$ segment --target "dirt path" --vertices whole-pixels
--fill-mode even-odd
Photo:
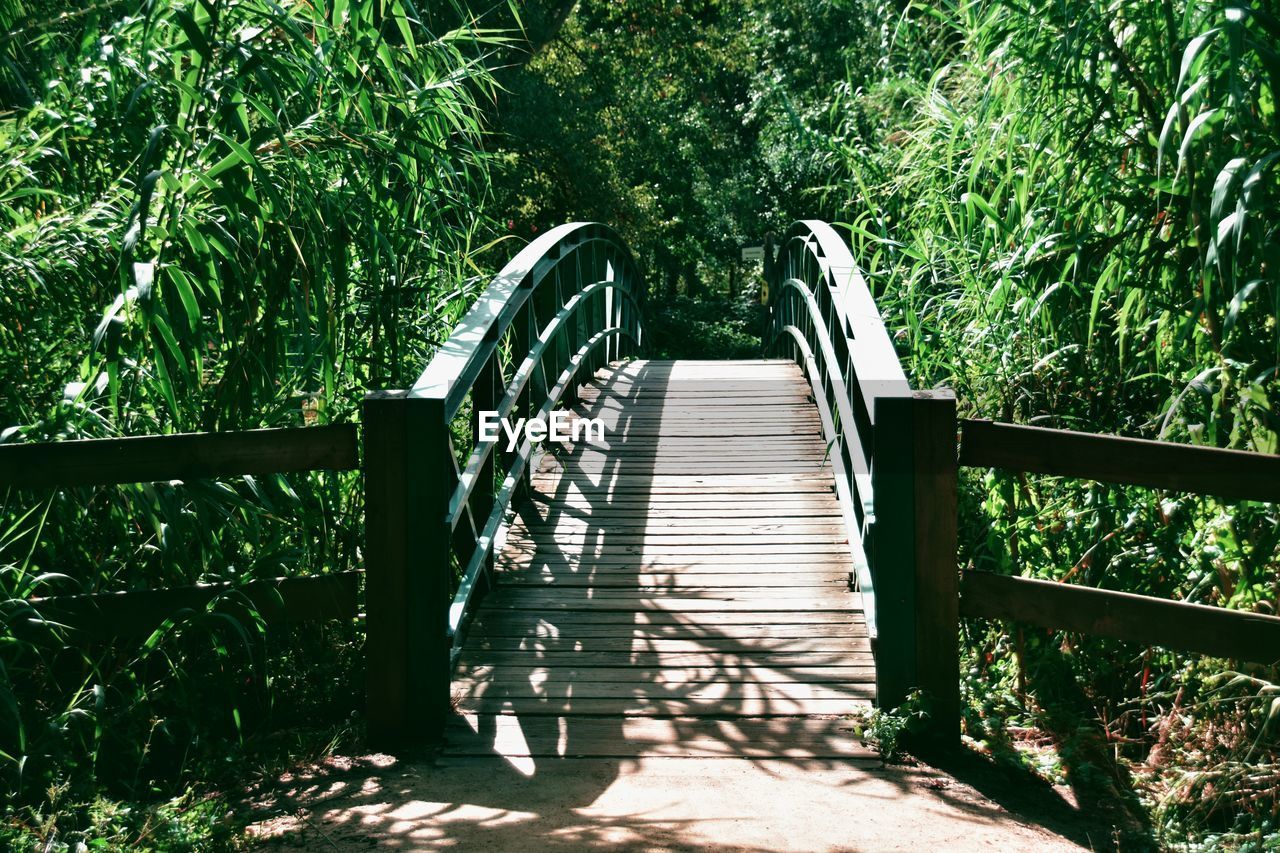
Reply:
[[[889,851],[896,850],[1079,850],[1081,844],[1015,815],[968,784],[926,765],[886,766],[870,759],[776,759],[644,757],[623,760],[585,759],[453,758],[404,764],[382,755],[334,760],[308,773],[282,779],[276,792],[256,805],[266,816],[249,829],[256,848],[304,847],[309,850],[590,850]],[[1066,820],[1056,827],[1086,845],[1091,841],[1079,821]],[[1000,800],[1027,795],[997,781]]]

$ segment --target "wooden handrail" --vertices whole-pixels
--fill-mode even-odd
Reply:
[[[634,280],[635,264],[625,243],[608,227],[600,224],[578,222],[555,227],[528,244],[499,273],[473,304],[410,390],[414,395],[442,393],[446,401],[445,416],[452,420],[492,359],[502,338],[512,327],[521,311],[544,280],[558,270],[561,261],[576,260],[588,249],[609,249],[615,253],[614,259],[629,265]],[[601,278],[579,284],[575,279],[575,292],[586,284],[607,279]],[[557,309],[570,297],[563,295]],[[618,276],[625,276],[627,271],[617,270]]]
[[[95,637],[135,636],[149,634],[163,621],[185,610],[201,610],[218,596],[242,597],[269,623],[284,623],[328,619],[354,619],[357,614],[357,594],[360,572],[349,571],[336,574],[256,580],[242,584],[224,583],[121,592],[55,596],[29,599],[27,619],[41,619],[60,624]]]
[[[837,494],[843,511],[859,587],[864,596],[869,630],[874,637],[878,631],[871,555],[864,550],[874,521],[871,455],[875,402],[879,397],[909,394],[908,383],[865,281],[846,244],[829,224],[815,220],[796,221],[777,244],[777,258],[772,258],[773,242],[765,249],[771,323],[763,345],[766,352],[789,352],[806,372],[816,400],[820,397],[831,416],[822,423],[837,477]]]
[[[1280,617],[1050,581],[999,575],[978,571],[966,571],[960,587],[960,612],[965,616],[1012,620],[1044,628],[1089,634],[1227,658],[1273,664],[1280,662]]]
[[[567,301],[563,307],[538,336],[524,360],[515,371],[495,409],[498,417],[505,418],[515,410],[530,380],[542,365],[545,352],[556,340],[568,321],[576,316],[579,310],[589,306],[591,297],[599,297],[599,291],[607,288],[615,291],[619,298],[630,300],[639,309],[633,296],[609,280],[589,284]],[[456,527],[478,481],[478,475],[500,441],[500,437],[492,441],[478,439],[459,476],[459,481],[450,499],[448,522],[451,530]]]
[[[796,222],[781,241],[776,261],[766,248],[771,323],[765,351],[788,351],[803,368],[810,382],[830,456],[869,633],[875,638],[878,701],[887,708],[902,702],[913,688],[925,689],[934,699],[933,733],[952,738],[959,732],[958,635],[955,503],[955,399],[948,391],[912,392],[869,289],[843,240],[826,222]]]
[[[0,487],[44,488],[119,484],[322,470],[349,470],[359,467],[357,428],[349,423],[323,426],[207,433],[195,433],[0,445]]]
[[[960,465],[972,467],[987,467],[1218,496],[1229,499],[1280,502],[1280,455],[1184,445],[1166,442],[978,420],[962,420],[961,425]]]

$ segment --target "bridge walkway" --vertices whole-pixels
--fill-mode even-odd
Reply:
[[[849,715],[872,705],[876,675],[859,596],[849,584],[853,569],[820,425],[806,379],[793,361],[630,361],[603,367],[583,387],[574,415],[604,420],[605,439],[566,445],[542,458],[497,558],[496,587],[479,603],[453,678],[454,717],[446,732],[445,755],[570,756],[671,755],[757,757],[870,755],[853,735]]]

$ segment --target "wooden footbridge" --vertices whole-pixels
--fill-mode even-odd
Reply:
[[[370,736],[389,747],[441,740],[446,754],[571,755],[688,754],[787,755],[797,749],[837,756],[855,752],[846,717],[873,704],[893,708],[915,689],[928,696],[932,734],[952,741],[959,735],[959,618],[994,618],[1266,663],[1280,660],[1280,618],[1066,584],[961,570],[957,563],[957,478],[961,466],[1064,476],[1261,501],[1280,501],[1280,457],[957,418],[949,391],[912,391],[866,284],[844,243],[830,225],[799,222],[765,254],[771,325],[760,361],[665,362],[642,359],[644,287],[630,252],[615,231],[598,224],[561,225],[526,246],[489,285],[412,389],[369,394],[360,432],[352,425],[0,446],[0,487],[59,487],[362,467],[365,474],[364,598]],[[148,631],[158,622],[229,597],[271,621],[357,617],[360,572],[223,585],[56,596],[28,602],[43,615],[95,635]],[[556,419],[559,413],[604,427],[563,443],[485,434],[486,420]]]
[[[1011,469],[1270,500],[1280,497],[1277,457],[958,419],[951,392],[911,390],[870,292],[842,239],[825,222],[798,222],[765,254],[771,321],[764,358],[752,361],[654,361],[641,358],[644,292],[634,261],[618,234],[598,224],[562,225],[530,244],[498,275],[412,389],[370,396],[364,414],[368,517],[367,606],[371,733],[393,744],[444,733],[445,754],[608,755],[717,752],[729,723],[740,754],[847,753],[852,739],[831,736],[845,717],[874,703],[893,708],[916,689],[928,696],[932,734],[952,741],[959,735],[959,615],[1004,618],[1229,656],[1280,659],[1280,619],[1061,584],[959,571],[956,561],[957,472],[960,465]],[[485,437],[480,414],[491,411],[511,421],[555,413],[603,421],[604,435],[540,446]]]
[[[955,639],[921,668],[915,657],[916,627],[906,611],[889,626],[876,624],[890,608],[912,607],[909,584],[887,581],[874,590],[867,550],[871,531],[889,530],[877,557],[905,563],[895,576],[911,574],[913,528],[929,537],[913,559],[936,562],[955,583],[953,506],[917,520],[911,492],[918,472],[946,479],[955,470],[911,449],[932,435],[954,442],[954,402],[948,394],[912,394],[889,338],[844,243],[828,225],[798,223],[771,258],[773,318],[769,358],[746,361],[654,361],[641,358],[643,289],[633,259],[616,233],[595,223],[561,226],[532,243],[498,275],[412,390],[370,396],[364,415],[368,503],[367,604],[371,726],[393,742],[452,726],[445,751],[491,750],[511,730],[526,749],[565,750],[562,728],[572,719],[577,752],[624,749],[609,718],[626,719],[638,742],[679,742],[651,736],[675,725],[695,742],[726,718],[796,744],[807,734],[829,744],[825,727],[877,701],[897,703],[931,666],[950,680],[936,685],[940,718],[956,719]],[[480,415],[490,411],[512,422],[556,412],[603,423],[603,434],[540,448],[485,436]],[[890,522],[874,522],[870,493],[878,486],[904,509]],[[529,743],[532,718],[554,721],[538,743]],[[877,417],[894,424],[873,448],[870,427]],[[955,618],[956,598],[939,585],[938,606]],[[871,468],[873,452],[901,462]]]

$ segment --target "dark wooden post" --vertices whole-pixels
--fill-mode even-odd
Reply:
[[[367,717],[370,741],[380,747],[393,749],[435,739],[441,734],[449,707],[449,653],[447,631],[450,572],[449,533],[446,522],[450,480],[446,475],[448,443],[442,396],[411,397],[404,390],[370,393],[364,401],[363,420],[365,457]]]
[[[915,598],[916,684],[932,698],[930,733],[937,738],[955,741],[959,736],[960,704],[959,681],[959,578],[957,560],[957,499],[958,485],[956,403],[951,390],[915,391],[914,398]]]
[[[884,708],[896,707],[915,689],[922,689],[931,699],[930,734],[952,740],[959,734],[958,569],[956,562],[957,462],[955,401],[953,392],[942,390],[881,397],[876,400],[873,464],[874,527],[872,533],[872,557],[877,629],[876,658],[878,703]]]
[[[916,685],[915,576],[914,447],[914,397],[904,394],[879,397],[875,400],[872,465],[872,486],[874,522],[869,532],[877,634],[875,648],[878,705],[886,709],[897,708]]]

